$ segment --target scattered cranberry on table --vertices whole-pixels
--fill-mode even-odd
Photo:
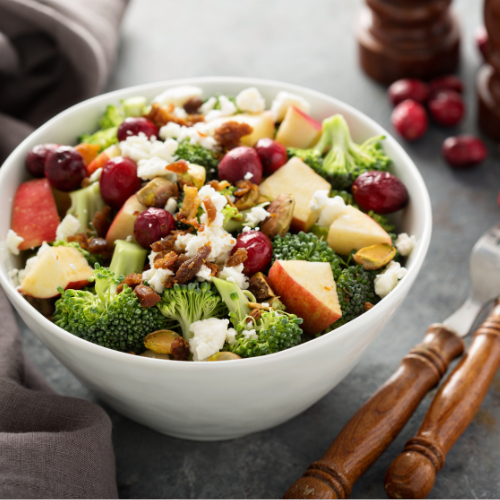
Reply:
[[[423,106],[418,102],[409,99],[398,104],[394,110],[391,117],[392,123],[398,133],[402,135],[406,139],[411,141],[416,140],[424,135],[428,128],[428,120],[426,112]]]
[[[48,153],[45,163],[45,175],[53,187],[61,191],[68,192],[80,188],[82,180],[87,176],[87,169],[83,157],[75,148],[68,146],[60,146]]]
[[[141,180],[137,175],[137,165],[133,160],[119,156],[109,159],[103,168],[100,180],[100,187],[101,195],[106,204],[115,209],[120,209],[127,199],[138,191],[141,185]]]
[[[219,180],[226,180],[235,186],[238,181],[246,179],[255,184],[260,184],[263,171],[263,166],[257,151],[253,148],[245,146],[241,146],[231,150],[224,156],[219,165],[218,170],[218,174]]]
[[[60,146],[57,144],[53,144],[49,143],[35,146],[33,148],[28,154],[26,158],[26,167],[28,171],[33,177],[37,178],[41,178],[45,177],[45,166],[48,154],[58,148]]]
[[[130,136],[135,136],[142,132],[149,138],[153,136],[159,137],[159,130],[157,126],[147,119],[142,117],[127,117],[121,124],[118,128],[117,135],[119,142],[126,140]]]
[[[388,214],[399,210],[403,208],[407,205],[409,198],[407,190],[403,183],[394,175],[388,172],[374,171],[370,171],[362,174],[356,179],[352,187],[352,192],[356,203],[362,210],[367,211],[373,210],[376,214]]]
[[[266,235],[259,231],[248,231],[240,234],[236,240],[236,244],[233,248],[232,253],[236,252],[237,248],[244,248],[247,252],[247,259],[244,263],[244,267],[243,271],[248,277],[258,272],[265,272],[270,264],[273,252],[273,247],[271,241]]]
[[[167,236],[171,231],[175,229],[176,225],[174,217],[165,209],[151,207],[138,215],[134,225],[134,235],[138,243],[144,248],[149,249],[151,244]]]
[[[451,90],[456,92],[462,94],[464,87],[463,83],[461,79],[453,75],[446,75],[448,76],[439,77],[432,80],[429,85],[432,93],[434,93],[443,90]]]
[[[283,145],[269,138],[261,138],[254,147],[261,161],[265,175],[271,175],[288,162],[287,150]]]
[[[389,87],[388,92],[389,97],[393,104],[396,105],[408,99],[411,99],[424,104],[427,100],[430,92],[429,87],[425,82],[417,79],[402,79],[395,82]]]
[[[457,125],[463,118],[465,113],[465,104],[460,94],[452,90],[443,90],[434,94],[429,101],[428,106],[431,114],[436,123],[445,127]]]
[[[484,25],[477,28],[475,35],[476,43],[479,51],[485,61],[487,61],[487,57],[489,41],[489,36]]]
[[[479,138],[469,135],[461,135],[449,138],[443,143],[442,150],[442,154],[451,167],[457,169],[463,169],[477,166],[486,159],[488,153],[485,144]]]

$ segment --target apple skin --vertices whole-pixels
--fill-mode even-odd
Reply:
[[[85,259],[77,249],[72,247],[65,247],[64,246],[47,248],[38,258],[34,266],[26,275],[21,283],[20,290],[22,294],[39,299],[53,298],[59,296],[58,287],[65,289],[81,289],[89,284],[88,279],[92,276],[93,272]]]
[[[280,127],[276,136],[276,141],[287,147],[294,147],[303,149],[307,149],[311,147],[318,141],[322,131],[322,124],[318,122],[308,115],[294,106],[290,106]]]
[[[135,193],[126,201],[113,220],[107,233],[106,238],[109,244],[113,244],[117,240],[127,240],[128,235],[132,237],[131,241],[136,242],[134,235],[134,226],[138,214],[146,210],[147,207],[140,203]]]
[[[328,263],[316,263],[304,261],[275,261],[269,272],[268,279],[272,289],[279,296],[281,301],[285,304],[287,312],[292,313],[303,319],[302,330],[309,335],[315,335],[331,325],[342,316],[337,296],[331,268]],[[317,277],[317,273],[311,273],[310,282],[306,280],[301,283],[285,268],[288,262],[300,263],[306,274],[310,264],[320,264],[324,283],[315,283],[315,287],[309,287]],[[328,286],[335,295],[332,299],[330,305],[326,304],[324,300],[312,293],[311,288],[318,288],[318,284],[324,288]]]
[[[59,218],[56,205],[48,179],[36,179],[22,183],[19,187],[15,195],[13,203],[12,228],[24,241],[18,246],[19,250],[24,250],[39,246],[44,242],[53,242],[56,237],[56,231],[59,224]]]
[[[121,152],[118,146],[116,144],[109,147],[96,156],[87,166],[87,175],[89,176],[97,170],[104,167],[105,165],[110,159],[121,155]]]

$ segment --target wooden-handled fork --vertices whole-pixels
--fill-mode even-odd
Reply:
[[[377,459],[396,437],[428,391],[437,385],[447,369],[451,361],[463,353],[464,347],[462,337],[468,334],[478,314],[486,304],[500,295],[500,224],[482,236],[473,249],[470,261],[470,268],[474,291],[464,305],[441,325],[432,325],[428,330],[423,343],[417,346],[403,359],[399,368],[389,380],[367,401],[349,421],[320,460],[311,464],[304,476],[294,483],[285,494],[284,498],[349,498],[353,485]],[[489,384],[488,377],[496,362],[496,349],[484,349],[485,341],[481,340],[481,359],[487,374],[475,383],[471,390],[486,391]],[[408,470],[407,466],[387,472],[391,484],[395,484],[397,472],[399,483],[403,484]],[[478,331],[476,338],[485,338],[484,329],[490,331],[499,310],[496,306],[489,318]],[[468,371],[471,365],[480,368],[477,363],[467,362],[467,359],[478,359],[476,347],[459,366]],[[447,441],[439,450],[443,459],[448,449],[445,444],[454,441]],[[439,470],[443,462],[438,462],[434,469]],[[465,390],[470,386],[460,385],[459,390]],[[463,423],[462,433],[470,420]],[[399,495],[400,491],[390,489],[394,494]],[[485,395],[480,392],[480,402]],[[485,344],[495,343],[490,340]]]

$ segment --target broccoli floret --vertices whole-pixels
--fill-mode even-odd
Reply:
[[[144,339],[146,335],[154,331],[167,327],[168,323],[156,307],[146,308],[141,307],[137,298],[132,289],[125,285],[122,292],[117,294],[117,286],[123,278],[117,277],[107,268],[102,268],[97,264],[94,271],[95,287],[95,292],[84,290],[59,290],[61,297],[55,304],[55,312],[53,318],[55,324],[73,334],[86,340],[102,346],[121,351],[139,353],[144,350]]]
[[[181,141],[175,153],[178,159],[182,159],[194,164],[202,166],[206,169],[207,176],[207,181],[217,177],[217,170],[219,162],[217,159],[217,155],[213,151],[206,149],[199,145],[195,144],[191,144],[189,140]]]
[[[92,254],[85,249],[81,247],[81,245],[77,242],[68,242],[60,240],[50,244],[53,246],[63,246],[76,248],[88,262],[89,266],[94,267],[96,263],[100,265],[104,265],[108,258],[100,254]]]
[[[212,318],[218,318],[227,316],[228,310],[220,296],[210,283],[206,282],[200,283],[196,282],[187,284],[176,284],[170,289],[165,289],[162,296],[162,300],[157,305],[163,315],[176,324],[176,328],[180,328],[183,337],[187,340],[193,337],[193,333],[189,329],[190,325],[197,321]]]
[[[113,127],[117,127],[123,122],[124,118],[120,108],[116,106],[112,105],[108,105],[106,109],[104,114],[99,121],[99,125],[101,129],[108,129]]]
[[[104,208],[105,203],[101,197],[99,183],[97,182],[82,189],[69,193],[71,200],[71,205],[67,212],[67,214],[73,215],[80,223],[83,229],[86,230],[89,228],[89,224],[93,219],[96,213]]]
[[[79,142],[82,143],[92,144],[96,144],[100,146],[100,152],[106,149],[112,145],[118,143],[117,133],[118,127],[112,127],[106,129],[97,131],[93,134],[84,134],[79,137]]]
[[[375,293],[374,282],[376,275],[380,273],[380,270],[376,271],[367,271],[360,264],[350,266],[343,270],[338,280],[336,280],[338,298],[342,313],[342,317],[331,326],[334,328],[341,326],[364,313],[366,311],[365,304],[368,303],[375,305],[379,299]]]
[[[301,232],[297,234],[287,233],[284,237],[276,236],[273,241],[273,264],[275,260],[304,260],[312,262],[326,262],[330,263],[335,281],[340,276],[344,262],[328,245],[326,241],[320,240],[315,234]]]
[[[353,196],[350,192],[343,190],[332,190],[329,195],[330,198],[334,198],[335,196],[339,196],[343,199],[345,204],[354,206],[358,209],[357,205],[355,205]]]
[[[321,172],[323,165],[323,158],[322,153],[313,149],[305,149],[293,148],[289,147],[287,150],[288,158],[297,157],[312,168],[317,172]]]
[[[374,137],[359,145],[352,140],[347,122],[341,115],[337,114],[323,121],[323,132],[318,142],[313,148],[306,150],[289,150],[293,154],[301,158],[307,163],[318,173],[331,183],[333,189],[341,190],[350,188],[356,178],[364,172],[372,170],[387,170],[391,162],[390,158],[385,154],[380,142],[385,136]],[[320,157],[326,155],[320,163]]]

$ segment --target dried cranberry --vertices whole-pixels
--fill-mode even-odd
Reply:
[[[219,165],[218,170],[218,174],[219,180],[226,180],[235,185],[238,181],[246,179],[255,184],[260,184],[263,171],[262,163],[255,149],[245,146],[241,146],[231,150],[224,156]]]
[[[356,203],[362,210],[367,211],[373,210],[375,213],[382,214],[392,213],[405,207],[408,202],[409,197],[405,186],[397,177],[390,173],[377,171],[370,171],[362,174],[356,179],[352,187],[352,191]]]
[[[149,138],[153,136],[159,137],[159,130],[157,126],[153,123],[147,119],[143,117],[127,117],[121,124],[118,128],[117,135],[119,141],[125,141],[127,137],[132,136],[139,135],[139,133],[143,133]]]
[[[265,175],[271,175],[288,162],[288,157],[286,148],[281,144],[269,138],[261,138],[254,147],[261,161]]]
[[[455,137],[451,137],[445,140],[442,147],[442,154],[452,168],[459,169],[474,167],[478,165],[486,159],[488,153],[485,144],[479,138],[469,135],[460,135]]]
[[[87,169],[83,157],[75,148],[68,146],[60,146],[49,152],[45,164],[45,174],[51,185],[58,190],[68,192],[80,188],[82,180],[87,176]]]
[[[119,156],[109,159],[103,168],[100,180],[100,189],[103,200],[110,206],[116,209],[120,209],[128,198],[134,194],[140,187],[141,181],[137,174],[137,167],[135,162],[128,158]]]
[[[144,248],[149,249],[151,244],[167,236],[176,226],[173,216],[165,209],[151,207],[138,215],[134,225],[134,235],[138,243]]]
[[[429,86],[424,82],[417,79],[402,79],[395,82],[389,87],[388,92],[389,97],[393,104],[397,105],[405,100],[410,99],[421,103],[425,103],[429,96]]]
[[[433,118],[439,125],[446,126],[453,126],[458,124],[463,119],[465,112],[465,105],[461,95],[452,90],[442,90],[432,95],[428,104],[430,112]]]
[[[452,90],[462,95],[464,88],[463,83],[461,79],[453,75],[448,75],[446,76],[440,77],[433,79],[430,83],[430,88],[432,93],[434,93],[443,90]]]
[[[393,125],[399,134],[400,134],[406,139],[411,141],[418,139],[424,135],[428,128],[428,120],[426,112],[423,106],[419,103],[413,100],[405,100],[396,106],[392,114],[391,118]]]
[[[49,144],[36,145],[27,155],[25,164],[28,171],[33,177],[42,178],[45,176],[45,166],[48,154],[58,148],[60,146],[57,144]]]
[[[273,250],[272,244],[270,240],[266,235],[259,231],[249,231],[238,236],[236,244],[231,253],[235,253],[237,249],[244,248],[247,252],[247,259],[244,263],[244,267],[243,271],[248,277],[258,272],[266,271],[271,261]]]

